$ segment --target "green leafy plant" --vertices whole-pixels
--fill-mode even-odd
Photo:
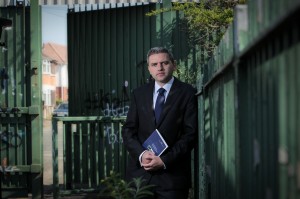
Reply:
[[[194,69],[188,68],[179,64],[177,66],[176,72],[175,70],[174,76],[178,78],[187,83],[189,83],[193,85],[194,83],[195,85],[195,81],[197,77],[197,73],[193,70]]]
[[[178,65],[176,73],[177,76],[184,81],[194,84],[196,83],[196,74],[201,74],[201,65],[207,62],[212,55],[215,49],[219,44],[225,32],[230,24],[232,23],[234,14],[234,7],[238,4],[245,4],[247,0],[204,0],[199,3],[193,2],[173,2],[171,8],[166,8],[156,9],[146,13],[146,16],[157,16],[163,13],[173,11],[183,13],[183,17],[180,23],[181,23],[182,31],[186,31],[185,32],[188,38],[188,44],[191,49],[198,49],[195,51],[199,52],[198,56],[198,67],[194,67],[194,69],[191,69],[184,65],[185,66]]]
[[[100,192],[99,196],[106,196],[113,199],[140,199],[146,196],[150,196],[154,193],[150,190],[156,185],[146,185],[145,183],[145,179],[142,179],[142,177],[136,178],[129,182],[128,183],[123,180],[119,174],[113,171],[111,171],[109,176],[102,180],[101,179],[101,183],[104,187]]]
[[[57,106],[63,102],[64,101],[60,98],[58,99],[56,99],[56,106]]]
[[[245,4],[247,0],[204,0],[199,3],[193,2],[185,2],[187,3],[175,2],[173,3],[171,8],[164,8],[153,10],[147,13],[146,12],[146,16],[155,16],[165,12],[174,11],[179,11],[184,14],[183,21],[186,25],[187,29],[185,30],[188,34],[190,46],[200,45],[204,49],[202,52],[209,56],[212,53],[214,49],[219,43],[229,24],[232,22],[234,13],[233,8],[238,4]]]

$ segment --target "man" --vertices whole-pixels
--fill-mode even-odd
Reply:
[[[161,199],[186,199],[188,196],[188,191],[191,185],[191,151],[196,140],[197,126],[197,101],[195,95],[196,91],[191,85],[184,83],[173,77],[173,73],[176,69],[176,64],[172,54],[167,49],[160,47],[156,47],[149,50],[147,57],[148,69],[154,80],[155,80],[136,89],[132,92],[130,108],[122,132],[124,144],[129,153],[128,168],[127,166],[126,176],[128,180],[142,176],[147,180],[147,183],[155,185],[154,192],[155,196],[152,198]],[[168,145],[168,148],[159,156],[154,155],[154,153],[143,148],[142,144],[151,134],[157,128]],[[158,90],[164,88],[162,96],[164,104],[159,116],[156,116],[156,106],[161,106],[156,104],[159,95]]]

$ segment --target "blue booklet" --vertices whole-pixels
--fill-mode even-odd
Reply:
[[[142,146],[147,150],[154,152],[156,156],[160,156],[168,147],[168,146],[164,139],[158,130],[156,129],[145,141]]]

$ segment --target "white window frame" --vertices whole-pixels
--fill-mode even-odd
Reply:
[[[43,74],[51,74],[51,62],[48,60],[43,60],[43,65],[42,63],[43,68],[42,66]]]
[[[51,100],[51,90],[49,89],[47,89],[43,91],[43,96],[42,96],[44,103],[45,106],[51,106],[52,105]]]

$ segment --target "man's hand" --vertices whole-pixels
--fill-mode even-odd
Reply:
[[[149,171],[153,171],[158,170],[164,168],[164,164],[160,157],[155,155],[153,152],[147,151],[143,154],[142,159],[142,166],[143,166],[145,170]]]
[[[142,156],[142,162],[140,163],[145,164],[146,164],[150,163],[153,158],[154,155],[155,157],[155,154],[153,152],[149,151],[145,151],[145,152]]]

